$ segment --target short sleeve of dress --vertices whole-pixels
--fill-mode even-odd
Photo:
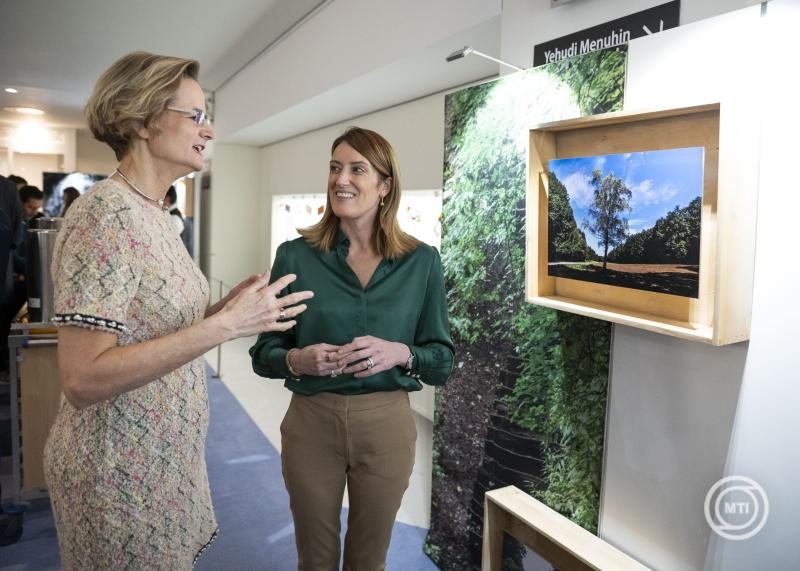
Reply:
[[[61,326],[72,325],[118,333],[127,333],[126,317],[130,305],[138,289],[141,276],[141,252],[144,247],[133,216],[130,203],[118,194],[100,191],[90,193],[80,205],[76,204],[57,240],[51,269],[54,286],[54,323]]]

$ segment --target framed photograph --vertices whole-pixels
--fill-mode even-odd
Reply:
[[[548,276],[559,277],[694,298],[698,298],[704,147],[691,147],[606,155],[552,159],[548,163]]]
[[[526,212],[526,299],[532,303],[691,340],[720,346],[749,339],[753,268],[756,189],[752,180],[735,176],[737,159],[720,151],[742,147],[732,131],[725,132],[727,146],[720,144],[720,108],[718,103],[684,108],[636,113],[618,112],[538,125],[530,130]]]

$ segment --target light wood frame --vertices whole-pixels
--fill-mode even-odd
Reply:
[[[729,165],[733,159],[724,155],[726,148],[738,146],[727,142],[735,133],[721,133],[720,104],[710,104],[685,108],[638,113],[618,112],[538,125],[530,130],[527,190],[526,299],[536,304],[695,341],[721,345],[747,340],[749,336],[752,293],[756,189],[730,175],[721,186],[723,167]],[[699,298],[692,298],[556,277],[548,276],[548,160],[698,146],[705,147],[704,158],[699,289]],[[740,160],[757,160],[752,155]]]
[[[503,533],[507,533],[527,546],[559,569],[574,571],[594,570],[623,571],[648,571],[647,567],[514,486],[486,492],[484,502],[484,525],[482,559],[482,571],[501,571],[502,561]]]

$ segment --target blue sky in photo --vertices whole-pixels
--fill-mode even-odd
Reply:
[[[594,193],[591,181],[593,170],[600,168],[604,177],[611,173],[622,179],[632,193],[631,204],[632,210],[627,213],[630,236],[654,226],[655,222],[677,206],[684,208],[695,198],[702,195],[704,147],[691,147],[653,151],[557,159],[549,161],[549,168],[566,187],[578,227],[585,232],[588,244],[598,253],[602,255],[602,251],[595,236],[582,227],[583,219],[589,220],[588,209],[593,200]]]

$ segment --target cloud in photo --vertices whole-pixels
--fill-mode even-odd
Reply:
[[[586,208],[593,202],[594,196],[594,189],[591,183],[591,177],[586,175],[584,172],[577,171],[566,176],[562,182],[566,188],[571,202],[576,205],[582,208]]]
[[[679,193],[679,189],[676,185],[667,183],[658,185],[651,179],[647,178],[635,184],[630,181],[626,181],[626,184],[632,193],[631,202],[632,206],[641,205],[653,205],[660,204],[671,201]]]
[[[599,155],[601,156],[596,156],[594,162],[593,169],[598,169],[602,171],[606,162],[606,156],[604,155]]]

